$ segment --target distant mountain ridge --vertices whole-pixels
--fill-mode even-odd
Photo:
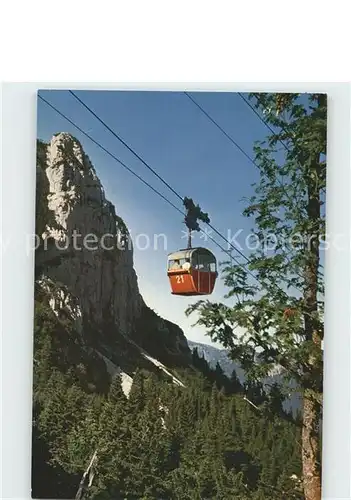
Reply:
[[[188,345],[191,351],[192,351],[196,348],[200,357],[204,357],[204,358],[208,363],[211,368],[215,368],[218,361],[226,376],[230,377],[234,369],[241,383],[245,378],[245,373],[238,363],[235,362],[230,358],[227,350],[223,348],[219,348],[209,345],[192,341],[187,338]]]
[[[239,364],[231,359],[227,350],[223,348],[219,348],[209,345],[192,341],[187,338],[188,345],[191,351],[192,351],[196,348],[200,357],[203,357],[213,370],[218,362],[219,364],[225,374],[230,377],[234,369],[241,383],[245,382],[245,371],[241,368]],[[301,401],[299,393],[294,391],[295,384],[291,383],[292,391],[290,397],[285,401],[284,405],[285,409],[290,410],[295,414],[298,409],[301,408]],[[281,379],[282,375],[278,369],[273,371],[271,376],[263,380],[263,384],[272,384],[275,382],[279,383]]]

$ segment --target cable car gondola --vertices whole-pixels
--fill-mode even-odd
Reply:
[[[216,259],[212,252],[205,248],[197,247],[199,248],[189,248],[177,251],[168,255],[168,275],[173,295],[191,296],[211,294],[214,288],[217,277],[218,276]]]

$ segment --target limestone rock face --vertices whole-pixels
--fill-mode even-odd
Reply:
[[[143,340],[143,349],[147,348],[147,341],[143,337],[143,316],[152,317],[152,324],[159,342],[166,322],[147,308],[139,292],[136,273],[133,267],[133,251],[128,230],[121,218],[117,216],[113,205],[106,199],[104,191],[93,166],[78,140],[66,133],[59,133],[53,137],[48,145],[41,144],[39,165],[36,167],[41,170],[41,186],[45,185],[46,192],[37,193],[37,206],[41,213],[37,215],[37,221],[43,213],[43,203],[47,200],[46,224],[37,224],[38,229],[42,230],[43,248],[36,258],[36,266],[40,261],[40,274],[51,280],[57,285],[61,283],[78,302],[82,318],[98,328],[104,336],[104,328],[109,325],[110,336],[116,335],[131,336]],[[187,357],[191,357],[184,334],[177,326],[167,322],[168,330],[166,350]]]
[[[47,149],[45,172],[49,183],[48,204],[49,210],[54,213],[56,223],[54,227],[47,226],[43,236],[46,241],[52,238],[55,242],[55,252],[63,257],[57,266],[48,266],[47,273],[53,280],[64,283],[79,300],[82,311],[94,324],[101,324],[108,319],[126,334],[130,333],[135,319],[140,315],[143,302],[138,290],[137,277],[133,267],[133,258],[131,245],[122,245],[122,238],[129,236],[125,227],[119,228],[120,220],[116,215],[114,207],[105,197],[104,191],[93,167],[78,141],[68,134],[61,133],[53,137]]]

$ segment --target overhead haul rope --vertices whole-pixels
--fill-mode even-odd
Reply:
[[[81,104],[108,130],[112,133],[114,137],[132,152],[153,174],[183,202],[183,205],[185,199],[150,166],[139,154],[135,152],[131,146],[129,145],[113,130],[80,98],[72,90],[67,91]],[[184,92],[187,97],[211,120],[242,153],[259,169],[258,165],[254,161],[218,124],[187,92]],[[252,263],[250,259],[240,250],[235,246],[224,236],[209,222],[203,221],[236,252],[243,257],[248,264]],[[257,281],[262,286],[268,290],[269,286],[268,284],[262,285],[261,281],[248,269],[242,264],[238,263],[241,267]],[[297,287],[293,286],[299,293],[300,291]]]
[[[102,150],[117,162],[130,173],[133,175],[144,184],[171,206],[178,212],[185,217],[186,213],[180,209],[169,200],[161,193],[157,190],[150,184],[137,174],[122,161],[116,156],[103,146],[74,122],[52,104],[40,95],[38,97],[44,102],[58,114],[67,121],[80,132]],[[209,239],[214,243],[225,253],[230,257],[241,267],[244,266],[227,250],[213,238],[208,234]],[[253,278],[257,280],[256,276],[248,270],[244,268]]]
[[[131,169],[127,165],[114,155],[66,116],[41,96],[38,97],[41,99],[88,138],[121,165],[125,168],[175,209],[184,216],[187,215],[177,207],[161,193],[154,188]],[[184,203],[185,198],[184,198],[174,189],[140,156],[115,132],[71,90],[67,91],[72,95],[101,123],[124,145],[162,182]],[[234,257],[233,258],[232,253],[225,249],[213,238],[207,234],[208,238],[212,241],[225,253],[232,259],[249,275],[262,286],[268,290],[267,284],[263,285],[259,279],[248,269]],[[248,264],[251,264],[250,259],[221,234],[213,225],[208,222],[206,224],[231,247],[231,248],[242,256]]]
[[[168,189],[184,203],[185,198],[183,197],[173,188],[137,153],[133,149],[130,145],[129,145],[114,131],[81,99],[72,91],[70,89],[68,92],[79,102],[108,130],[113,134],[116,139],[120,142],[142,162]],[[238,253],[249,263],[251,263],[249,258],[242,252],[237,248],[210,223],[204,221],[209,227]]]

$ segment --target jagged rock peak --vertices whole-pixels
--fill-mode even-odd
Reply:
[[[47,201],[49,212],[53,215],[54,225],[47,224],[44,233],[44,238],[55,241],[54,255],[61,258],[57,265],[49,265],[55,259],[51,251],[50,260],[44,272],[49,277],[66,285],[73,295],[79,298],[83,315],[97,325],[109,323],[114,325],[127,335],[132,330],[134,321],[140,314],[143,302],[139,293],[136,274],[133,267],[133,252],[129,245],[121,246],[121,238],[127,237],[127,229],[121,218],[116,216],[115,208],[105,197],[104,191],[94,168],[79,142],[68,133],[59,133],[52,138],[47,148],[44,169],[48,183]],[[89,239],[90,244],[84,243]]]
[[[137,277],[133,265],[133,251],[128,230],[125,223],[116,213],[115,207],[106,198],[102,185],[90,160],[84,151],[80,142],[68,133],[59,133],[52,138],[49,144],[38,142],[37,171],[37,231],[41,232],[47,249],[36,253],[37,276],[48,279],[57,286],[62,286],[78,303],[83,325],[82,336],[89,336],[84,325],[92,327],[94,340],[100,335],[100,343],[111,346],[115,338],[122,335],[135,338],[143,348],[150,348],[150,354],[157,352],[160,360],[166,352],[173,360],[179,357],[184,361],[191,356],[183,333],[180,328],[159,317],[146,306],[139,292]],[[89,246],[85,243],[89,237]]]

